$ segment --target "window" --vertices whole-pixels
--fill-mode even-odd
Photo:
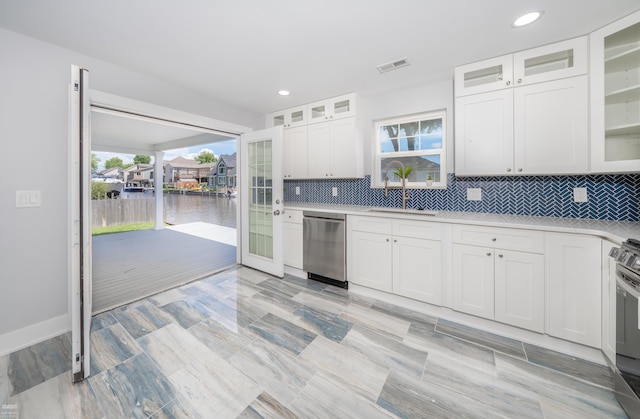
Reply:
[[[388,178],[388,185],[399,186],[401,181],[399,174],[400,162],[410,172],[406,182],[406,188],[425,188],[430,186],[437,188],[446,188],[446,114],[444,110],[409,116],[377,121],[375,125],[376,147],[374,170],[372,177],[372,187],[384,187],[385,178]]]
[[[225,165],[221,163],[218,168],[218,174],[221,175],[225,175],[226,171],[226,167]]]
[[[225,185],[226,183],[226,176],[218,176],[218,185]]]

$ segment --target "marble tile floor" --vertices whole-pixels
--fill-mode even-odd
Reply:
[[[368,298],[338,288],[290,276],[280,279],[243,267],[235,267],[221,273],[96,316],[92,323],[92,375],[80,384],[71,385],[69,333],[0,357],[0,418],[15,417],[16,408],[20,419],[41,418],[385,418],[405,417],[426,418],[626,418],[611,390],[613,378],[606,367]]]

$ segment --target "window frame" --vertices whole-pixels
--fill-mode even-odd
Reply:
[[[447,157],[446,153],[448,140],[447,135],[447,113],[446,109],[440,109],[413,114],[375,120],[373,137],[375,142],[373,146],[373,161],[371,183],[371,188],[384,188],[384,181],[382,180],[382,170],[381,165],[383,159],[409,157],[416,157],[434,155],[440,155],[440,182],[433,181],[429,186],[426,181],[414,182],[406,181],[406,189],[446,189],[447,185]],[[432,119],[442,119],[442,148],[423,150],[404,151],[388,152],[385,153],[381,152],[381,127],[389,125],[417,122]],[[401,182],[389,180],[388,185],[395,187],[401,186]],[[393,170],[399,167],[394,166]]]

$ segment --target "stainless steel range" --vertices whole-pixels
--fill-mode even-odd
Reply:
[[[640,331],[639,327],[640,313],[638,303],[640,295],[640,241],[632,239],[627,239],[620,248],[613,248],[610,252],[610,256],[616,259],[616,286],[617,290],[616,311],[616,370],[615,387],[616,397],[630,418],[640,418]]]

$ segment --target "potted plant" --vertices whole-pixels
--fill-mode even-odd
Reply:
[[[393,173],[401,179],[407,179],[411,173],[412,171],[412,167],[410,166],[406,166],[404,169],[404,170],[401,168],[396,169]]]
[[[428,188],[432,187],[433,183],[433,180],[432,175],[429,174],[427,177],[426,181],[426,185]]]

